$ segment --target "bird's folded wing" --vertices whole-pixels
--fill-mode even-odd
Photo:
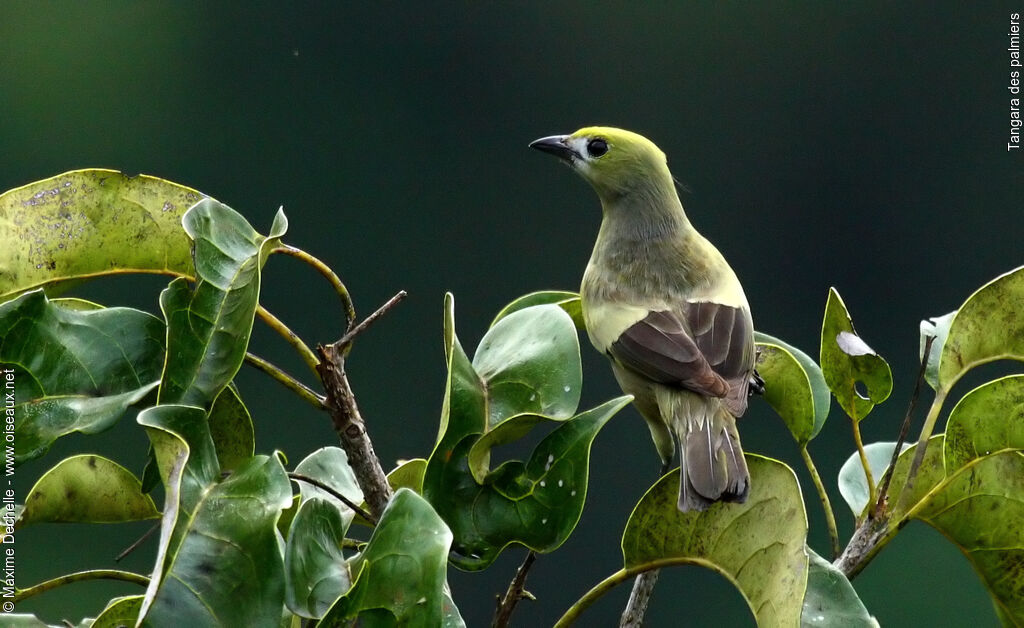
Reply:
[[[687,302],[674,310],[653,312],[626,329],[610,347],[611,355],[623,365],[659,383],[679,386],[707,396],[726,397],[740,414],[745,409],[750,373],[753,367],[753,347],[749,314],[740,308],[709,302]]]

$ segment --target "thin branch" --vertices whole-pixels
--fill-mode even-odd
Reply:
[[[117,556],[115,557],[114,561],[119,562],[136,549],[161,527],[160,522],[151,527],[139,538],[130,545]]]
[[[282,253],[297,258],[311,266],[327,279],[341,300],[345,314],[345,329],[350,330],[355,323],[356,315],[353,302],[347,288],[337,275],[329,266],[314,256],[298,248],[288,245],[283,245],[272,250],[272,253]]]
[[[638,575],[635,579],[628,602],[620,618],[619,628],[640,628],[643,624],[645,615],[652,595],[660,574],[660,570],[651,570]]]
[[[890,462],[881,480],[879,493],[874,508],[873,516],[878,519],[885,513],[888,491],[894,469],[909,430],[912,418],[919,396],[921,385],[926,371],[931,348],[936,337],[928,336],[925,341],[923,356],[913,391]]]
[[[833,560],[839,557],[841,550],[837,526],[834,513],[827,492],[816,467],[807,449],[807,443],[800,444],[800,453],[803,459],[817,491],[822,504],[829,533]]]
[[[310,369],[315,373],[317,372],[318,360],[316,355],[302,340],[302,339],[289,328],[279,319],[267,310],[262,305],[257,308],[256,313],[265,323],[285,339],[297,352]]]
[[[406,290],[401,290],[392,297],[379,308],[356,326],[352,327],[335,345],[344,348],[351,344],[354,338],[364,331],[377,320],[389,311],[403,299],[407,296]]]
[[[518,569],[505,594],[499,601],[492,624],[492,628],[506,628],[509,624],[514,608],[521,599],[535,600],[534,596],[524,589],[527,575],[536,558],[536,554],[531,550],[527,554],[523,562]]]
[[[291,472],[287,475],[293,481],[306,483],[316,487],[328,493],[342,502],[355,513],[374,525],[378,523],[378,519],[348,498],[341,493],[324,483],[307,475]]]
[[[326,409],[325,398],[298,380],[270,362],[247,351],[244,360],[252,366],[265,373],[295,393],[301,398],[318,409]]]
[[[116,570],[91,570],[64,575],[24,589],[16,590],[12,600],[16,603],[61,586],[75,582],[100,579],[118,580],[138,584],[145,587],[149,585],[149,578],[145,576],[131,572]]]

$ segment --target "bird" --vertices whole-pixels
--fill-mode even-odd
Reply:
[[[557,157],[585,179],[598,194],[602,209],[600,229],[580,286],[582,313],[589,339],[597,350],[609,357],[615,378],[645,420],[662,463],[662,473],[668,472],[676,447],[679,453],[680,479],[677,507],[681,512],[704,511],[716,502],[746,502],[751,483],[735,421],[747,408],[749,394],[763,391],[763,382],[755,371],[756,350],[751,312],[740,281],[719,250],[696,230],[683,210],[665,154],[654,143],[637,133],[613,127],[591,126],[567,135],[541,137],[528,146]]]

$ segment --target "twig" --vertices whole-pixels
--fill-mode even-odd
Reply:
[[[325,491],[342,502],[355,513],[376,526],[378,519],[341,493],[324,483],[307,475],[291,472],[287,475],[293,481],[306,483]]]
[[[289,328],[279,319],[262,306],[258,306],[256,313],[265,323],[285,339],[297,352],[310,369],[315,373],[317,373],[318,360],[316,355],[302,340],[302,339]]]
[[[536,558],[536,554],[531,550],[527,554],[523,562],[518,569],[505,594],[499,601],[492,624],[492,628],[504,628],[508,626],[515,607],[521,599],[529,599],[534,601],[535,597],[524,588],[528,573]]]
[[[827,526],[829,533],[833,560],[839,557],[841,550],[836,521],[829,497],[815,465],[807,449],[807,443],[800,444],[800,452],[817,491],[823,506]]]
[[[314,256],[296,247],[288,245],[283,245],[272,250],[272,253],[282,253],[297,258],[311,266],[327,279],[341,300],[345,313],[345,329],[350,330],[355,323],[356,315],[352,299],[345,285],[329,266]]]
[[[345,348],[350,345],[354,338],[364,331],[377,320],[389,311],[403,299],[407,296],[406,290],[401,290],[392,297],[379,308],[365,319],[353,327],[338,341],[334,344],[341,348]]]
[[[920,391],[921,385],[926,371],[931,348],[936,337],[928,336],[925,341],[923,356],[913,391],[890,462],[881,480],[879,493],[872,517],[879,518],[884,515],[889,485],[901,450],[907,436]]]
[[[67,574],[24,589],[16,590],[12,599],[16,603],[66,584],[88,580],[105,579],[116,580],[135,583],[145,587],[149,584],[149,578],[145,576],[131,572],[116,570],[109,570],[97,569]]]
[[[301,398],[318,409],[326,409],[325,398],[298,380],[270,362],[247,351],[244,360],[252,366],[265,373],[294,392]]]
[[[635,579],[628,602],[620,618],[619,628],[640,628],[643,624],[645,615],[652,595],[660,574],[660,570],[651,570],[638,575]]]
[[[158,523],[151,527],[139,538],[130,545],[117,556],[115,557],[114,561],[119,562],[136,549],[155,532],[160,529],[161,525],[162,524]]]

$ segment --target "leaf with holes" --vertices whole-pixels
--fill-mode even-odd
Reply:
[[[765,383],[764,398],[782,419],[799,444],[805,444],[815,437],[821,429],[829,413],[831,396],[819,366],[805,353],[783,341],[763,333],[755,332],[755,340],[758,348],[757,369]]]
[[[826,305],[821,334],[820,364],[825,381],[840,405],[855,422],[865,418],[874,406],[888,398],[893,384],[890,369],[886,361],[871,349],[856,333],[846,307],[836,289],[831,287]],[[866,395],[859,393],[857,387],[858,382],[866,388]]]
[[[177,403],[208,408],[232,379],[243,361],[258,304],[261,270],[265,258],[287,229],[287,220],[280,209],[275,217],[269,237],[261,236],[234,210],[210,198],[198,203],[184,215],[183,224],[194,245],[194,262],[198,279],[193,290],[183,278],[173,281],[161,294],[160,303],[167,325],[167,357],[159,393],[159,403]]]
[[[808,557],[805,549],[807,521],[799,486],[792,470],[781,462],[747,453],[746,458],[751,477],[751,493],[744,504],[715,503],[707,511],[681,513],[677,507],[679,475],[677,470],[662,477],[639,502],[628,520],[622,539],[625,569],[668,564],[693,564],[712,569],[730,581],[741,592],[760,626],[795,626],[799,624],[808,576]]]
[[[128,308],[70,309],[51,301],[39,290],[0,304],[0,376],[8,392],[13,392],[15,400],[15,462],[19,464],[44,454],[56,439],[75,432],[91,434],[105,430],[121,418],[130,406],[142,400],[157,386],[163,361],[163,323],[157,318],[144,312]]]
[[[0,302],[24,291],[78,279],[117,273],[138,272],[188,276],[192,274],[191,245],[180,224],[185,211],[205,196],[188,187],[146,175],[131,177],[112,170],[90,169],[69,172],[5,192],[0,199]]]
[[[160,516],[151,497],[142,493],[140,482],[131,472],[109,459],[90,454],[74,456],[63,460],[43,475],[30,490],[17,526],[21,528],[32,523],[75,522],[107,523],[151,519]]]

